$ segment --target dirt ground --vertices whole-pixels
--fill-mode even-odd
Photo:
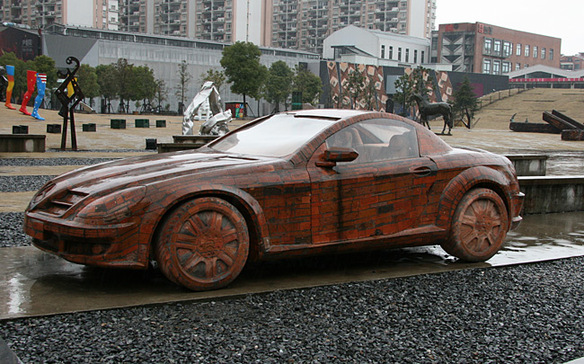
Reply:
[[[550,150],[584,151],[584,141],[562,141],[559,134],[520,133],[509,131],[509,120],[514,113],[516,121],[542,122],[542,112],[556,109],[584,123],[584,90],[556,89],[533,89],[507,98],[505,91],[492,96],[499,100],[485,107],[476,114],[476,125],[470,130],[462,126],[456,126],[452,132],[452,136],[442,136],[444,140],[451,145],[481,148],[499,153],[534,152]],[[172,143],[172,135],[181,135],[182,116],[91,114],[76,113],[75,118],[78,149],[74,156],[97,156],[96,150],[134,150],[133,155],[138,151],[145,151],[146,139],[156,139],[158,143]],[[12,134],[12,125],[28,125],[30,134],[45,134],[47,151],[41,155],[46,158],[60,155],[61,134],[46,133],[46,124],[62,124],[62,119],[56,111],[40,109],[39,114],[47,119],[43,121],[38,121],[17,111],[0,106],[0,134]],[[127,129],[110,129],[110,119],[126,118]],[[136,128],[134,120],[146,118],[150,120],[150,128]],[[82,132],[82,124],[96,123],[96,132]],[[0,157],[13,157],[17,155],[25,157],[33,157],[32,153],[0,153]],[[441,119],[431,122],[432,130],[441,132],[443,124]],[[166,128],[156,128],[156,120],[166,120]],[[231,127],[236,127],[246,122],[242,120],[234,120]],[[106,153],[111,157],[124,155],[127,153]],[[67,148],[71,145],[70,136],[67,137]],[[194,129],[198,130],[199,124]]]

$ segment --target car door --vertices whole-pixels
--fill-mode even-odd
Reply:
[[[323,244],[392,235],[418,226],[419,219],[427,202],[428,190],[434,182],[436,174],[436,165],[428,158],[420,157],[415,128],[402,122],[389,119],[376,119],[362,121],[337,132],[321,145],[307,166],[311,181],[312,240],[314,244]],[[360,156],[352,162],[339,162],[333,167],[318,167],[315,162],[325,150],[337,146],[355,149]]]

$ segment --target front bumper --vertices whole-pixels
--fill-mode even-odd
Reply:
[[[26,212],[24,222],[24,232],[33,238],[33,245],[44,251],[57,255],[69,261],[82,264],[107,267],[144,268],[148,267],[148,246],[140,242],[139,219],[121,223],[108,225],[90,225],[56,218],[39,213]]]

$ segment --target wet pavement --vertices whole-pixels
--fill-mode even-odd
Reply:
[[[0,283],[0,319],[35,316],[180,301],[213,299],[280,290],[426,274],[455,270],[501,266],[564,258],[584,255],[584,212],[527,216],[518,230],[510,233],[503,249],[488,262],[471,264],[459,262],[435,246],[336,256],[329,256],[261,263],[249,266],[235,282],[225,289],[208,292],[193,292],[187,291],[169,282],[157,271],[137,271],[95,268],[74,264],[31,247],[6,248],[0,249],[0,276],[5,277]]]

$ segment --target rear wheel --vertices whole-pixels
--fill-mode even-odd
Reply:
[[[222,199],[211,197],[205,197],[187,201],[172,211],[163,223],[160,229],[155,253],[160,269],[167,278],[174,282],[196,291],[215,289],[223,287],[233,281],[240,273],[246,262],[249,249],[249,236],[247,226],[244,218],[236,208]]]
[[[474,262],[488,260],[499,250],[503,243],[509,228],[508,212],[504,203],[500,196],[492,190],[484,188],[477,188],[468,192],[463,197],[456,209],[452,221],[450,237],[442,246],[445,251],[463,260]]]

